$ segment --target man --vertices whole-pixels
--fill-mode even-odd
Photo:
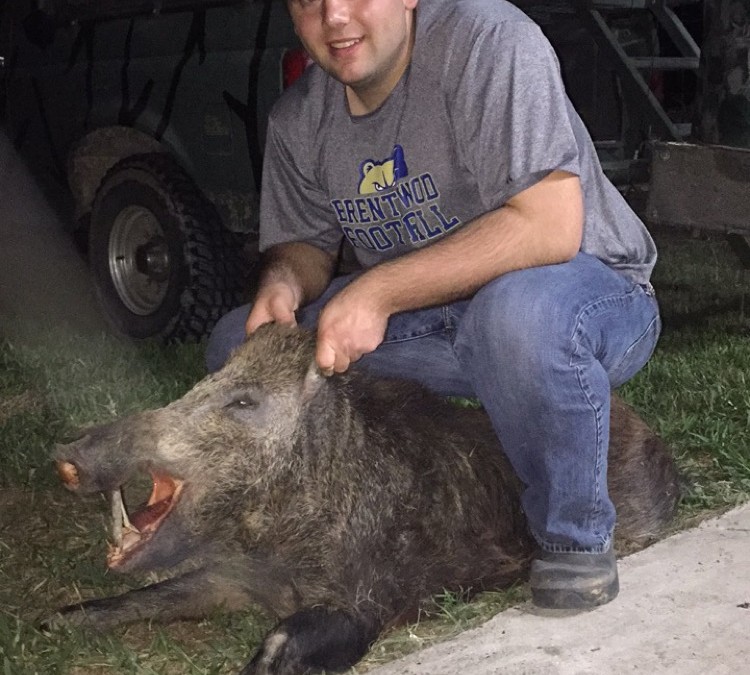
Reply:
[[[612,544],[615,515],[606,486],[610,390],[633,376],[651,356],[660,328],[657,304],[648,281],[657,254],[648,232],[601,171],[591,140],[565,94],[555,56],[536,24],[505,0],[289,0],[288,5],[300,40],[316,63],[277,103],[269,123],[261,209],[261,245],[265,262],[254,306],[229,313],[217,327],[208,346],[208,366],[215,370],[248,332],[269,321],[317,326],[317,361],[324,373],[344,372],[355,360],[377,373],[417,379],[440,393],[479,397],[505,449],[526,487],[522,503],[540,550],[530,575],[534,602],[541,607],[586,609],[610,601],[619,590]],[[333,279],[336,257],[343,239],[351,244],[364,273]]]

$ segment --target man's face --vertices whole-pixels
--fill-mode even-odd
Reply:
[[[297,34],[310,55],[324,70],[350,88],[362,98],[385,98],[399,80],[409,62],[414,24],[414,10],[419,0],[287,0]]]

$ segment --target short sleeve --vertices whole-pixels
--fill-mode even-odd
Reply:
[[[476,178],[483,203],[488,208],[497,208],[513,196],[534,184],[553,171],[562,170],[578,175],[580,171],[578,146],[569,115],[569,103],[561,78],[559,64],[551,46],[538,27],[530,22],[507,21],[481,31],[470,48],[450,65],[447,80],[455,83],[450,107],[454,132],[461,160]]]
[[[279,129],[272,117],[268,125],[260,208],[260,250],[264,251],[277,244],[292,242],[304,242],[336,255],[343,236],[335,221],[328,197],[315,178],[314,170],[305,166],[303,151],[298,147],[296,156],[285,144]]]

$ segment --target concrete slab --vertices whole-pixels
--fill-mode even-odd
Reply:
[[[692,529],[674,535],[646,549],[621,560],[619,565],[621,592],[614,602],[590,612],[566,617],[540,616],[529,603],[503,612],[481,626],[458,637],[369,672],[376,675],[566,675],[638,673],[673,673],[682,675],[750,673],[750,503]]]

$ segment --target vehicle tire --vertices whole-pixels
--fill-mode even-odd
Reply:
[[[213,204],[205,197],[185,171],[166,153],[150,153],[130,156],[118,162],[106,174],[97,192],[92,208],[89,238],[89,261],[97,294],[107,317],[119,332],[136,339],[156,337],[168,342],[197,340],[207,334],[222,315],[242,302],[247,273],[242,258],[240,237],[225,229]]]

